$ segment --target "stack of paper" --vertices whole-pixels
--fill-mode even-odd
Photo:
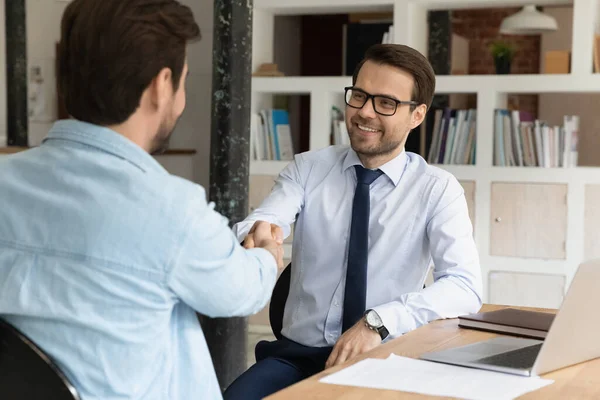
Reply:
[[[534,377],[523,377],[502,373],[450,365],[392,355],[386,359],[366,359],[320,380],[324,383],[401,391],[474,400],[501,400],[512,399],[550,384],[555,381]]]

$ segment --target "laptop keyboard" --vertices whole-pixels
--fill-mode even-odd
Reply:
[[[543,343],[538,344],[507,352],[479,359],[476,362],[505,367],[524,369],[532,368]]]

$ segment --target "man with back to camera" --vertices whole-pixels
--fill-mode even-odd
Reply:
[[[283,267],[281,233],[266,223],[255,227],[256,249],[245,250],[229,228],[227,220],[206,203],[204,188],[168,174],[151,155],[163,150],[185,106],[186,52],[187,43],[199,37],[199,29],[189,8],[174,0],[74,0],[68,5],[62,19],[58,79],[60,93],[73,120],[57,121],[39,148],[0,159],[0,315],[48,353],[79,391],[82,399],[222,399],[221,393],[196,311],[211,317],[242,316],[259,311],[267,302],[274,285],[278,268]]]
[[[414,49],[401,45],[374,45],[354,73],[351,87],[345,88],[346,120],[351,146],[334,146],[297,155],[279,176],[270,194],[256,210],[234,228],[239,240],[244,240],[247,247],[253,247],[254,234],[249,230],[258,224],[269,222],[282,228],[285,238],[290,234],[290,226],[295,222],[290,288],[283,319],[282,340],[259,343],[256,348],[257,363],[232,383],[225,393],[225,399],[259,399],[302,380],[328,367],[338,365],[379,345],[383,341],[399,336],[433,320],[452,317],[478,311],[481,305],[482,282],[478,256],[463,190],[458,181],[446,171],[429,165],[418,155],[403,150],[409,132],[421,124],[433,98],[435,87],[435,75],[427,59]],[[434,283],[423,290],[424,282],[432,260]]]

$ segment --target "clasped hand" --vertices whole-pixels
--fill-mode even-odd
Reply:
[[[284,269],[283,258],[283,234],[282,229],[278,226],[265,221],[256,221],[244,240],[243,246],[247,249],[258,248],[262,248],[270,252],[275,258],[277,262],[277,266],[280,271]]]

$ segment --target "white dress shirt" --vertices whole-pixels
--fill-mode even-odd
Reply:
[[[377,311],[390,333],[390,339],[401,335],[433,320],[477,312],[481,305],[482,281],[478,254],[472,233],[472,227],[462,186],[452,174],[429,165],[418,154],[404,152],[379,168],[384,172],[370,187],[369,245],[366,306]],[[324,149],[300,154],[280,173],[270,194],[256,210],[233,228],[239,240],[243,240],[255,221],[262,220],[279,225],[287,238],[292,225],[296,221],[293,243],[291,286],[284,314],[282,334],[289,339],[308,346],[333,346],[341,335],[348,245],[356,177],[354,165],[361,163],[356,153],[347,146],[332,146]],[[433,261],[434,283],[423,290],[423,284]]]

